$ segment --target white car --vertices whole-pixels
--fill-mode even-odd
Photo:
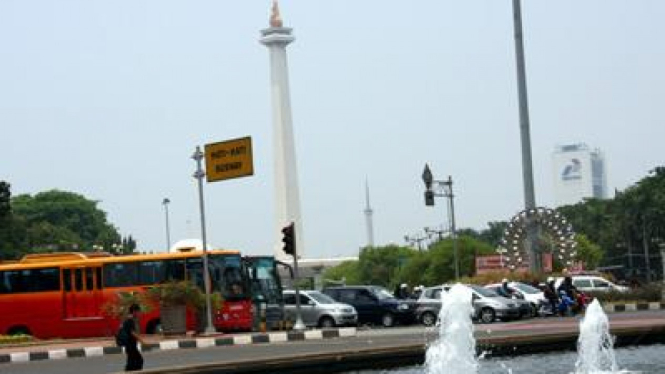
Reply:
[[[352,306],[347,304],[337,302],[328,296],[318,291],[306,290],[300,290],[300,302],[301,316],[303,323],[307,326],[316,326],[326,328],[348,325],[354,326],[357,325],[358,317],[356,309]],[[284,310],[286,315],[290,320],[295,321],[297,316],[296,293],[292,290],[284,290]]]
[[[612,291],[625,292],[630,291],[628,287],[615,284],[610,281],[599,276],[585,275],[574,275],[571,276],[573,284],[577,289],[583,292],[607,292]],[[555,282],[555,287],[558,288],[562,284],[564,277],[558,277]]]
[[[534,311],[535,315],[540,308],[540,307],[548,302],[544,295],[543,291],[525,283],[517,282],[509,282],[508,285],[509,290],[519,298],[528,301],[531,305]],[[496,291],[503,285],[500,283],[493,284],[487,285],[484,287],[492,289]]]

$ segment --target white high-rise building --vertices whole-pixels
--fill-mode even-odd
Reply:
[[[584,143],[557,146],[553,156],[553,166],[555,205],[558,206],[575,204],[580,202],[585,198],[597,198],[602,199],[607,197],[607,187],[604,157],[599,149],[592,150]]]

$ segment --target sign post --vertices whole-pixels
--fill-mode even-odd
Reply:
[[[201,152],[201,147],[197,146],[192,158],[196,161],[197,168],[193,176],[198,180],[198,185],[203,253],[203,274],[207,312],[205,334],[213,334],[215,330],[212,320],[211,289],[211,283],[208,260],[203,187],[203,178],[206,177],[207,182],[211,182],[253,175],[253,164],[251,136],[205,145],[205,152]],[[205,173],[202,166],[202,161],[205,157]]]
[[[213,334],[215,331],[212,321],[211,292],[207,251],[204,198],[203,193],[203,184],[202,180],[205,174],[202,168],[202,163],[203,153],[198,145],[195,152],[191,157],[196,161],[197,169],[193,175],[198,181],[199,203],[200,207],[201,229],[203,257],[203,274],[206,303],[206,321],[205,334]]]

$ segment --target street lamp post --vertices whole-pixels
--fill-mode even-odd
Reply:
[[[455,280],[459,279],[459,267],[458,244],[455,222],[454,202],[453,183],[451,175],[444,181],[434,180],[433,175],[427,163],[422,176],[426,188],[425,193],[425,202],[427,206],[434,206],[434,197],[444,197],[448,198],[448,210],[451,236],[453,240],[454,261],[455,273]]]
[[[163,206],[164,204],[165,213],[166,233],[166,237],[167,246],[166,248],[168,252],[171,246],[170,231],[169,218],[169,214],[168,205],[170,204],[170,200],[168,198],[164,198],[162,202]]]
[[[522,165],[525,205],[526,210],[534,209],[536,207],[534,182],[532,166],[532,155],[530,131],[530,124],[528,108],[528,100],[526,79],[523,34],[521,10],[521,0],[513,0],[513,20],[515,45],[519,110],[522,157]],[[537,232],[537,228],[534,222],[528,221],[526,229],[527,238],[526,243],[529,255],[530,270],[534,273],[540,273],[542,270],[542,264],[536,246]]]

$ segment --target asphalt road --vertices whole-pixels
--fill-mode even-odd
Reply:
[[[425,345],[437,337],[436,328],[426,328],[420,325],[394,328],[359,329],[356,337],[333,339],[238,346],[229,346],[200,349],[183,349],[179,350],[146,352],[144,356],[146,362],[145,369],[169,368],[189,365],[221,362],[254,361],[267,358],[279,358],[326,353],[339,353],[343,355],[345,351],[379,348],[400,347],[410,345]],[[121,372],[124,367],[124,355],[112,355],[101,357],[43,361],[0,365],[0,373],[5,374],[46,373],[63,374],[112,373]],[[496,323],[487,325],[475,324],[477,337],[511,337],[520,336],[525,337],[541,334],[577,331],[579,318],[556,318],[539,318],[508,323]],[[634,325],[648,326],[657,323],[665,324],[665,311],[645,311],[639,312],[610,314],[611,327]]]

